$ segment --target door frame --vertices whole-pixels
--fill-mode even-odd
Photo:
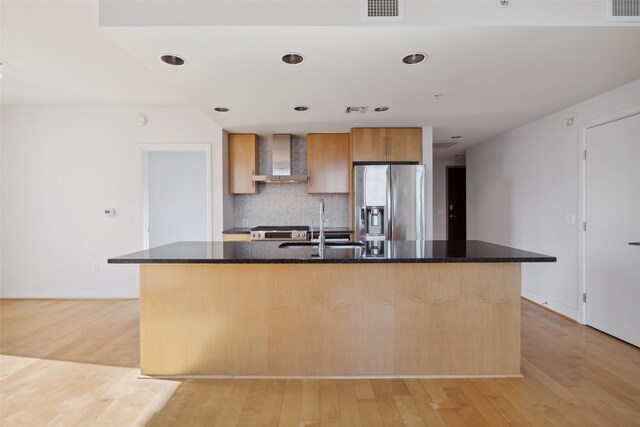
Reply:
[[[446,217],[446,231],[445,235],[447,242],[449,239],[449,177],[448,173],[449,169],[466,169],[466,165],[445,165],[445,199],[446,203],[445,207]],[[465,223],[467,219],[466,204],[465,205]],[[465,199],[466,197],[466,185],[465,187]]]
[[[142,238],[144,250],[149,249],[149,217],[148,164],[148,156],[149,152],[158,151],[201,151],[205,152],[206,164],[206,206],[207,210],[206,215],[206,231],[207,239],[213,241],[212,212],[212,148],[211,144],[203,143],[192,144],[162,143],[155,144],[150,143],[139,144],[140,148],[142,194]]]
[[[579,220],[578,224],[579,228],[578,235],[578,287],[577,304],[578,310],[577,321],[581,324],[587,324],[587,313],[586,304],[583,300],[583,294],[587,294],[586,273],[587,262],[586,257],[586,232],[583,224],[587,221],[586,214],[586,194],[587,190],[586,173],[586,164],[587,160],[584,154],[587,148],[587,131],[590,129],[640,114],[640,105],[631,108],[606,115],[599,118],[587,121],[581,124],[579,130],[578,159],[579,159],[578,172],[578,182],[579,186],[578,197],[578,216]]]

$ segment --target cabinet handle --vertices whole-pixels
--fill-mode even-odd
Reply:
[[[636,242],[630,242],[627,244],[634,246],[640,246],[640,241]]]

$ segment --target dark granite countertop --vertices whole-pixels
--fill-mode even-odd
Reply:
[[[221,233],[226,234],[250,234],[250,228],[246,227],[239,227],[237,228],[233,228],[225,230]],[[351,233],[353,230],[347,227],[328,227],[324,229],[326,233]],[[317,228],[313,231],[317,233]]]
[[[351,249],[326,247],[323,258],[319,256],[317,247],[278,248],[281,242],[178,242],[109,259],[109,263],[133,264],[166,263],[258,264],[271,263],[490,263],[555,262],[555,257],[480,241],[384,241],[376,254],[372,249],[373,242],[368,242],[364,248]]]

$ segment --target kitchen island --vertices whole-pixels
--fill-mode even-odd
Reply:
[[[321,257],[316,247],[279,248],[279,242],[180,242],[111,259],[109,263],[140,264],[140,303],[141,369],[143,374],[155,376],[299,377],[510,376],[520,374],[520,263],[525,262],[555,262],[553,257],[478,241],[387,241],[359,248],[325,248]]]

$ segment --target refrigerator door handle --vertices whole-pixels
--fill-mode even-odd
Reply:
[[[395,211],[393,204],[394,197],[393,192],[393,184],[392,180],[391,167],[389,166],[387,170],[387,204],[386,202],[388,212],[385,216],[385,240],[393,240],[393,223],[394,219]]]

